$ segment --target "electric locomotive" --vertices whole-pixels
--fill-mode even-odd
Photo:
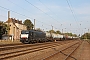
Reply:
[[[47,41],[46,38],[46,33],[42,32],[43,31],[30,30],[22,30],[21,33],[20,38],[20,42],[25,43],[30,43],[39,42],[43,42]]]

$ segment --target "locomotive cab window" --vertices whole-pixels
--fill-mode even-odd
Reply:
[[[29,34],[29,31],[21,31],[21,34]]]

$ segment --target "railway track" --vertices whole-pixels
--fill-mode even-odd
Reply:
[[[6,45],[2,48],[0,48],[0,52],[1,50],[0,55],[0,60],[8,59],[11,58],[15,57],[26,54],[38,51],[46,49],[53,48],[57,46],[69,43],[73,42],[72,41],[68,42],[70,41],[62,43],[61,42],[49,43],[36,44],[34,45],[35,44],[31,45],[28,44],[24,45],[26,44],[22,45],[20,43],[18,47],[17,45],[19,44],[12,46],[8,45],[10,46],[7,46]],[[37,45],[38,45],[38,46],[37,47]]]
[[[49,42],[47,43],[43,43],[31,44],[12,44],[0,45],[0,51],[8,50],[15,49],[28,47],[36,46],[39,45],[37,46],[47,44],[52,44],[53,42]],[[54,43],[59,44],[63,44],[59,42],[54,42]],[[64,41],[63,45],[65,43]]]
[[[11,44],[7,45],[2,46],[4,45],[0,46],[0,51],[9,50],[14,49],[23,48],[28,47],[26,48],[30,47],[35,46],[39,45],[37,46],[41,45],[45,45],[43,44],[17,44],[11,45],[13,44],[9,45]],[[52,44],[50,43],[44,43],[47,44]]]
[[[78,42],[73,44],[69,46],[68,46],[65,48],[56,52],[57,53],[54,53],[49,56],[42,59],[43,60],[55,60],[53,59],[60,60],[60,59],[63,60],[69,60],[67,59],[72,60],[70,59],[75,60],[77,60],[75,57],[71,56],[74,51],[75,53],[75,50],[82,44]]]
[[[88,40],[87,41],[90,45],[90,40]]]
[[[74,44],[76,45],[72,46],[70,50],[68,50],[69,53],[65,54],[66,56],[67,57],[63,60],[69,60],[67,59],[71,60],[72,59],[77,60],[75,57],[71,56],[73,52],[74,54],[75,50],[82,44],[78,43],[80,44]],[[72,50],[72,48],[73,48],[73,49]],[[71,52],[69,52],[69,51],[70,51]],[[64,53],[65,53],[65,52],[64,51]]]

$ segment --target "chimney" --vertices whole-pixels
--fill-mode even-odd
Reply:
[[[8,11],[8,21],[10,17],[10,11]]]
[[[22,24],[22,20],[20,20],[20,24]]]

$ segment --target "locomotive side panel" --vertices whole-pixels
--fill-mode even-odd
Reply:
[[[22,30],[21,32],[20,41],[23,43],[28,43],[41,42],[45,42],[46,41],[45,37],[46,39],[46,34],[44,32],[32,30]]]

